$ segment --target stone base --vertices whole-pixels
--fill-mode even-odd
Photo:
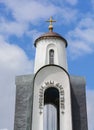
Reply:
[[[31,130],[32,120],[32,116],[33,100],[33,90],[34,92],[33,83],[34,75],[27,75],[23,76],[17,76],[16,79],[16,100],[15,115],[14,130]],[[73,126],[73,130],[88,130],[87,125],[87,120],[86,103],[85,81],[83,77],[71,76],[70,77],[71,89],[71,93],[72,109],[72,116]]]

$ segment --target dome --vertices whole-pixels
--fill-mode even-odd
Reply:
[[[55,32],[51,31],[48,32],[42,35],[38,38],[36,39],[34,44],[36,48],[37,41],[38,42],[40,40],[50,38],[56,38],[60,39],[64,41],[67,48],[67,41],[59,34]]]

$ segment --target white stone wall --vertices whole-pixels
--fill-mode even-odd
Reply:
[[[55,53],[53,54],[55,54],[54,59],[54,64],[58,65],[62,67],[67,70],[67,62],[66,53],[66,49],[65,45],[66,45],[63,40],[56,38],[50,38],[48,39],[43,39],[38,41],[36,45],[36,49],[35,62],[34,73],[35,73],[42,67],[48,64],[49,64],[49,50],[52,49],[53,49]]]
[[[32,130],[43,130],[43,115],[44,99],[44,92],[47,88],[48,87],[54,86],[55,87],[59,90],[60,98],[59,100],[60,104],[60,130],[72,130],[72,121],[71,104],[71,100],[70,83],[69,78],[67,74],[64,70],[59,67],[55,66],[47,66],[43,68],[37,73],[37,74],[34,81],[34,94],[33,105],[33,109],[32,126]],[[63,88],[64,92],[64,107],[62,110],[61,103],[61,96],[62,98],[61,92]],[[40,92],[43,93],[40,97]],[[40,99],[41,97],[41,101]]]

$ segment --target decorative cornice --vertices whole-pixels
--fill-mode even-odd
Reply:
[[[62,39],[60,40],[64,41],[66,48],[67,46],[68,45],[66,40],[60,35],[57,33],[53,32],[49,32],[47,33],[46,33],[41,36],[35,40],[34,46],[36,47],[37,44],[40,40],[52,38],[57,39]]]

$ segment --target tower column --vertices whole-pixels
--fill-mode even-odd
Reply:
[[[36,39],[34,44],[36,48],[35,63],[34,69],[34,73],[35,73],[42,67],[49,64],[53,64],[58,65],[62,67],[66,70],[67,70],[67,61],[66,52],[67,42],[62,36],[57,33],[53,32],[53,27],[52,22],[56,22],[55,21],[54,19],[53,21],[51,17],[50,20],[46,21],[49,22],[50,22],[49,28],[49,32],[46,33],[41,36],[40,37]],[[53,56],[51,55],[52,53],[49,52],[53,51],[53,55]],[[50,62],[52,58],[53,62]]]

